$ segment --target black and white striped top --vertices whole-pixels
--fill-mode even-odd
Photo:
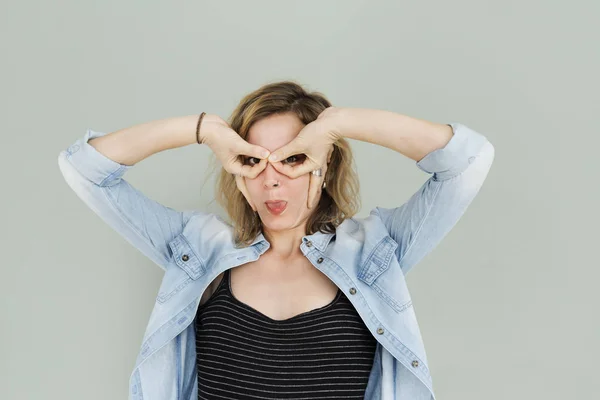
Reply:
[[[348,299],[340,289],[332,302],[325,306],[282,320],[274,320],[232,296],[228,269],[218,287],[209,300],[198,308],[195,319],[199,399],[233,399],[237,400],[254,399],[363,399],[374,357],[376,341]]]

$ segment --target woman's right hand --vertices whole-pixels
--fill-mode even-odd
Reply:
[[[270,153],[268,150],[260,146],[250,144],[242,138],[231,128],[227,122],[217,115],[211,114],[205,114],[202,120],[199,133],[201,143],[206,145],[210,148],[221,163],[224,169],[235,176],[237,186],[244,196],[254,211],[256,211],[256,207],[251,200],[245,185],[245,177],[253,179],[257,177],[266,167]],[[244,162],[248,157],[254,157],[261,160],[259,163],[249,165]]]
[[[206,114],[201,123],[199,135],[201,143],[207,145],[213,152],[219,160],[226,171],[232,174],[250,178],[254,178],[266,167],[267,159],[270,153],[267,149],[256,145],[252,145],[240,137],[238,133],[231,129],[228,123],[219,116],[212,114]],[[251,165],[247,165],[243,162],[248,157],[254,157],[260,159],[259,163]]]

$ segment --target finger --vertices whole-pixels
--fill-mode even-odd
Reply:
[[[306,151],[306,146],[302,142],[302,138],[297,136],[296,138],[291,141],[291,142],[272,152],[268,158],[270,162],[278,162],[284,160],[292,155],[300,154],[304,154]]]
[[[233,151],[238,154],[231,160],[231,165],[228,172],[235,174],[241,174],[242,176],[254,179],[266,166],[266,160],[270,153],[268,150],[260,146],[250,144],[242,139]],[[254,157],[262,160],[260,163],[252,166],[245,165],[243,161],[247,157]]]
[[[308,200],[307,207],[312,210],[315,207],[320,190],[322,178],[312,174],[309,174],[309,181]]]
[[[271,153],[266,149],[262,147],[257,145],[253,145],[243,140],[240,145],[240,148],[235,151],[239,154],[254,157],[261,159],[265,159],[269,157]]]
[[[313,207],[313,206],[315,195],[316,187],[314,186],[318,185],[318,177],[312,174],[309,174],[309,184],[307,200],[307,207],[310,211]]]
[[[266,167],[268,161],[266,159],[262,159],[259,163],[252,166],[243,164],[241,160],[242,156],[239,156],[231,165],[228,171],[229,172],[235,175],[239,175],[252,179],[256,178]]]
[[[266,167],[268,162],[266,158],[265,159],[261,159],[259,163],[252,166],[248,165],[244,165],[242,166],[242,170],[241,172],[242,176],[252,179],[255,179]]]
[[[322,167],[322,176],[317,176],[311,173],[309,175],[308,205],[306,206],[310,209],[314,208],[318,203],[320,196],[322,192],[322,186],[324,178],[326,174],[326,167]]]
[[[238,188],[238,190],[240,190],[244,196],[246,200],[253,210],[254,211],[256,211],[256,208],[251,199],[248,192],[245,182],[245,178],[238,175],[237,174],[235,178],[236,180],[236,184]]]

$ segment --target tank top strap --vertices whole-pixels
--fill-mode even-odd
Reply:
[[[228,269],[224,271],[224,273],[223,277],[221,280],[218,286],[215,290],[215,293],[217,290],[221,290],[224,288],[229,288],[230,282],[230,275],[231,269]]]

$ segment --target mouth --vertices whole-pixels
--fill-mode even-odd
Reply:
[[[272,200],[274,201],[269,201],[265,202],[266,207],[269,212],[274,215],[280,215],[284,212],[287,207],[287,201],[279,200]]]

